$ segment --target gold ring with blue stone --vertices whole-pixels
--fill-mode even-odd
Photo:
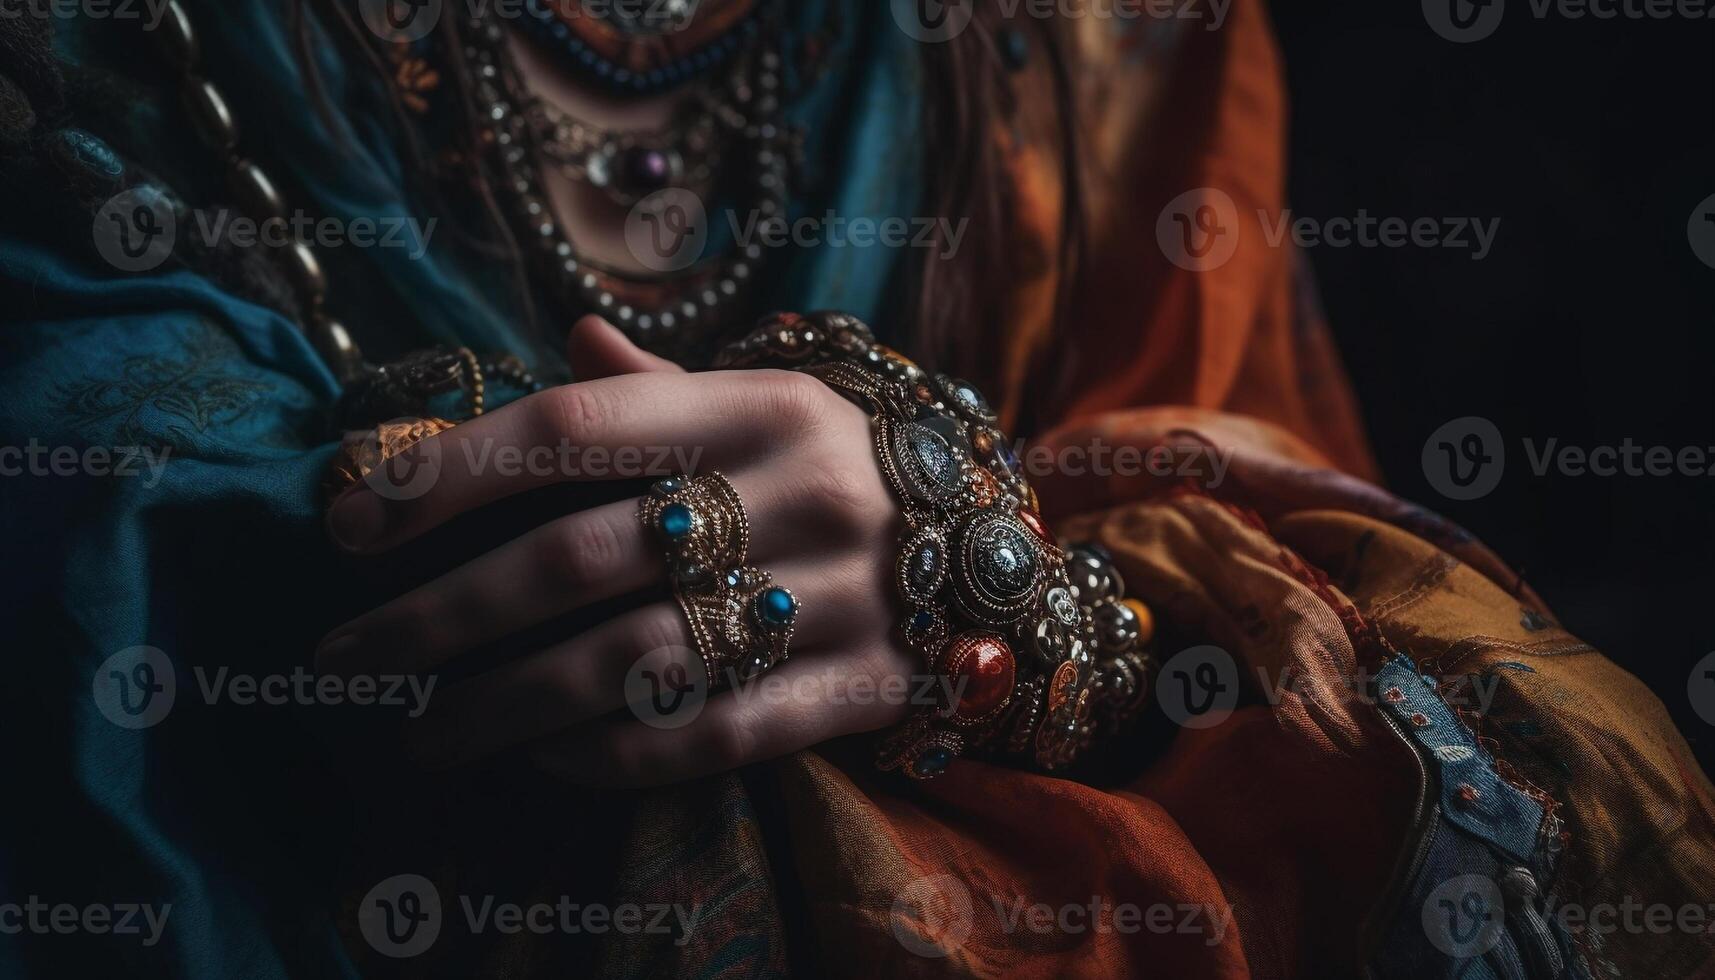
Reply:
[[[704,663],[712,690],[743,682],[786,660],[801,603],[790,590],[774,583],[769,573],[745,564],[751,527],[738,494],[723,474],[712,472],[695,478],[681,474],[658,481],[639,503],[639,519],[666,546],[669,577],[676,600],[685,614],[694,645]]]

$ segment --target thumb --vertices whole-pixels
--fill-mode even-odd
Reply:
[[[684,369],[672,362],[639,348],[618,329],[599,316],[589,315],[580,319],[573,327],[567,340],[566,356],[579,380],[590,380],[632,373],[667,372],[682,373]]]

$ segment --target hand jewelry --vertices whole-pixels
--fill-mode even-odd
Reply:
[[[658,481],[639,503],[639,518],[667,547],[669,572],[674,595],[685,615],[713,691],[746,680],[785,661],[799,610],[799,600],[786,588],[773,584],[770,574],[745,564],[751,527],[739,496],[728,480],[717,471],[698,477],[679,475]]]
[[[909,720],[883,743],[878,764],[920,778],[933,777],[968,748],[1025,753],[1046,769],[1071,763],[1096,735],[1111,731],[1141,708],[1147,691],[1148,609],[1135,600],[1121,600],[1122,583],[1105,554],[1088,546],[1066,551],[1048,531],[1016,455],[996,427],[997,414],[976,387],[943,375],[930,375],[902,355],[876,342],[866,325],[844,313],[776,314],[718,356],[716,367],[783,367],[809,372],[870,410],[878,463],[904,510],[906,526],[895,568],[896,590],[909,610],[900,632],[930,672],[947,679],[948,702]]]
[[[455,423],[438,417],[401,418],[386,422],[368,430],[354,430],[347,432],[323,476],[322,489],[325,500],[331,501],[351,487],[371,479],[386,480],[386,475],[375,476],[388,462],[408,452],[423,440],[453,428]]]

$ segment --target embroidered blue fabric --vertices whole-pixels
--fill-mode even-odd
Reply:
[[[332,923],[348,820],[334,754],[348,752],[318,708],[238,704],[222,686],[232,675],[277,676],[308,668],[317,637],[374,601],[376,589],[336,563],[321,529],[317,484],[335,447],[328,414],[340,389],[293,321],[175,263],[132,275],[104,264],[91,244],[89,213],[66,204],[64,222],[0,222],[0,520],[9,559],[0,599],[9,670],[0,710],[13,737],[12,804],[0,809],[0,830],[13,845],[0,872],[0,898],[81,904],[144,902],[167,908],[167,927],[146,946],[137,936],[32,936],[0,945],[0,975],[352,976]],[[400,247],[325,249],[335,310],[375,359],[442,343],[521,355],[536,369],[553,368],[558,345],[526,323],[507,273],[449,233],[432,233],[424,203],[412,198],[384,94],[371,77],[348,69],[333,35],[311,10],[307,35],[333,118],[310,109],[285,0],[184,0],[200,36],[205,74],[221,87],[239,120],[242,151],[272,173],[293,207],[317,218],[389,220],[423,232]],[[792,204],[793,213],[891,218],[913,215],[921,189],[918,65],[910,41],[888,23],[887,5],[853,0],[803,0],[787,5],[797,33],[842,24],[789,115],[816,136],[807,148],[812,192]],[[62,135],[91,179],[147,179],[196,208],[224,202],[214,158],[188,132],[168,77],[132,24],[111,19],[56,19],[59,51],[73,66],[135,77],[165,97],[82,120]],[[876,245],[786,247],[773,308],[847,308],[879,324],[903,248]],[[41,188],[9,180],[0,189],[8,214],[42,213]],[[31,840],[77,841],[77,849],[28,847]],[[160,704],[172,708],[152,725],[132,724]],[[128,463],[94,463],[117,446]]]

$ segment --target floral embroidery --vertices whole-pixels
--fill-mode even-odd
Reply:
[[[243,356],[236,343],[207,323],[199,321],[196,329],[186,331],[180,341],[158,352],[134,355],[124,361],[118,378],[83,380],[59,387],[63,413],[80,431],[100,427],[113,445],[164,448],[182,451],[194,446],[198,437],[213,427],[236,419],[273,387],[266,382],[233,373],[231,365]]]

